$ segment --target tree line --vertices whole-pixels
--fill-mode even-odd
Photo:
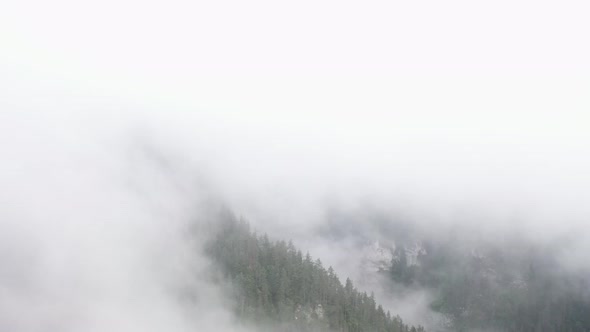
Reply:
[[[232,285],[235,315],[241,320],[271,326],[274,331],[332,331],[355,332],[369,331],[382,332],[424,332],[424,327],[406,325],[399,316],[393,315],[376,302],[373,295],[357,290],[349,278],[343,285],[332,267],[325,268],[319,259],[314,260],[309,254],[304,254],[290,242],[270,240],[267,235],[259,235],[252,231],[248,222],[230,215],[225,217],[218,225],[217,234],[207,247],[207,252],[219,266],[225,279]]]

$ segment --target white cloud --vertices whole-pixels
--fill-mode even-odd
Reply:
[[[183,195],[125,156],[136,141],[145,139],[191,165],[233,208],[281,236],[305,237],[321,216],[328,201],[352,206],[367,196],[382,207],[402,207],[422,221],[442,223],[486,215],[485,228],[519,227],[541,240],[573,231],[587,238],[590,155],[589,115],[590,49],[586,40],[588,4],[583,1],[497,1],[487,4],[464,1],[438,2],[384,2],[301,1],[292,4],[263,1],[168,2],[106,1],[90,4],[71,1],[9,1],[0,9],[0,151],[4,160],[0,168],[3,248],[7,260],[21,262],[3,266],[4,284],[15,278],[50,292],[69,272],[84,296],[99,296],[90,309],[82,308],[79,295],[34,293],[36,298],[15,294],[1,306],[20,310],[15,299],[22,302],[23,314],[11,315],[13,324],[25,322],[25,309],[33,304],[43,318],[55,296],[67,301],[49,314],[57,322],[72,306],[97,317],[120,319],[115,309],[99,299],[129,286],[130,297],[162,282],[140,273],[152,244],[165,249],[170,243],[157,238],[164,219],[144,211],[145,198],[120,187],[134,175],[163,192],[149,199],[184,217]],[[146,307],[133,307],[137,328],[156,327],[151,319],[172,324],[188,324],[173,308],[157,317],[146,314]],[[120,238],[140,241],[135,248],[106,245]],[[163,306],[173,306],[155,290],[143,295]],[[72,317],[74,329],[90,319],[83,316]],[[116,304],[128,308],[128,299],[120,298]],[[143,219],[154,222],[146,230]],[[17,291],[11,285],[3,291]]]

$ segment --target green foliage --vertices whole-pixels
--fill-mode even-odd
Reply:
[[[441,246],[429,251],[428,256],[421,258],[419,265],[410,270],[406,263],[404,252],[396,252],[390,270],[392,281],[431,289],[436,296],[430,308],[449,317],[454,331],[493,330],[512,332],[531,331],[556,332],[560,331],[575,332],[590,332],[590,299],[588,279],[574,276],[559,270],[559,265],[552,250],[519,253],[514,248],[509,253],[498,249],[466,254],[454,250],[454,245]]]
[[[356,290],[349,278],[343,286],[332,268],[325,269],[319,259],[314,261],[309,254],[304,255],[289,242],[279,241],[270,241],[266,235],[258,236],[250,230],[249,224],[233,217],[228,217],[220,226],[217,236],[208,246],[208,251],[211,256],[221,267],[225,277],[235,286],[235,311],[237,316],[246,321],[267,322],[274,327],[273,330],[288,331],[336,331],[359,332],[365,331],[390,332],[425,331],[422,327],[407,326],[398,315],[393,317],[380,306],[376,304],[373,296]]]

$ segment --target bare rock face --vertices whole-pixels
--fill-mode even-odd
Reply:
[[[399,260],[399,254],[396,253],[396,243],[385,244],[377,240],[362,248],[362,253],[361,264],[362,270],[370,273],[386,271],[391,268],[392,261]],[[429,254],[420,241],[416,241],[404,249],[404,250],[408,266],[420,266],[420,257]]]
[[[393,258],[393,252],[390,246],[384,245],[378,241],[374,241],[373,243],[363,248],[363,254],[365,265],[368,271],[377,272],[384,271],[390,268],[391,262]]]
[[[405,252],[408,266],[419,266],[420,262],[419,258],[420,256],[428,254],[421,242],[417,241],[410,246],[405,249]]]

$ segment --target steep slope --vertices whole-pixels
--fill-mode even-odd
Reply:
[[[553,332],[565,331],[578,332],[590,331],[590,280],[587,275],[565,270],[559,261],[563,245],[559,243],[552,245],[533,245],[516,236],[501,243],[471,243],[433,239],[426,241],[426,249],[421,254],[414,257],[415,250],[396,250],[389,269],[390,279],[393,284],[429,290],[435,296],[430,308],[448,317],[453,331],[469,331],[488,330],[514,332],[534,331]]]
[[[229,216],[219,226],[217,236],[209,243],[208,252],[219,265],[226,280],[230,282],[234,290],[232,294],[235,300],[234,312],[246,323],[255,321],[274,331],[348,331],[352,332],[371,331],[395,332],[410,331],[425,331],[422,327],[407,326],[399,316],[393,316],[376,303],[373,296],[357,291],[349,279],[343,285],[331,267],[326,270],[319,259],[314,261],[309,254],[304,255],[291,244],[283,241],[270,241],[266,235],[259,236],[251,231],[248,223]]]
[[[362,268],[360,281],[368,280],[380,284],[372,289],[381,289],[377,296],[382,303],[387,303],[387,298],[400,299],[406,294],[415,292],[429,295],[419,310],[421,321],[431,331],[454,331],[561,332],[590,332],[590,278],[584,261],[578,261],[579,269],[571,266],[572,260],[568,258],[572,253],[571,239],[567,237],[549,241],[535,241],[525,234],[513,231],[490,234],[468,225],[441,226],[434,231],[422,226],[428,224],[385,214],[364,207],[357,210],[337,211],[318,229],[323,239],[332,243],[354,243],[363,261],[355,265]],[[425,311],[434,314],[432,320]],[[404,312],[406,319],[412,316]]]

